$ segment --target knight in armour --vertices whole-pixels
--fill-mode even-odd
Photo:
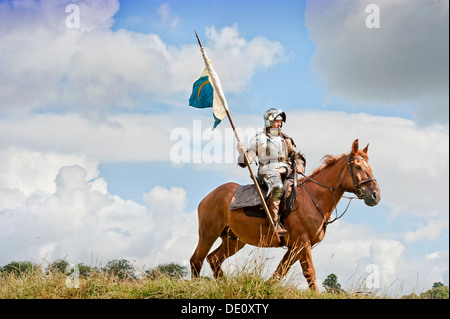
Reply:
[[[268,195],[267,204],[272,218],[276,226],[277,233],[281,236],[285,235],[287,232],[280,223],[279,209],[282,196],[284,192],[283,181],[287,178],[294,178],[295,173],[303,174],[306,163],[305,158],[297,148],[292,138],[281,131],[282,124],[286,122],[286,114],[280,109],[271,108],[264,113],[264,129],[258,132],[250,141],[246,151],[243,142],[237,143],[237,149],[239,154],[238,161],[239,166],[246,167],[244,156],[245,151],[249,162],[248,164],[252,164],[257,158],[258,170],[258,180],[266,185],[268,189],[267,193]]]

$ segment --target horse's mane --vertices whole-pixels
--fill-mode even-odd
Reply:
[[[327,168],[333,165],[341,158],[345,156],[347,156],[347,154],[341,154],[343,155],[335,156],[329,155],[325,155],[321,160],[323,163],[320,167],[316,168],[310,176],[308,176],[312,178],[322,171]]]
[[[315,169],[311,175],[309,175],[309,178],[312,178],[324,170],[333,165],[339,160],[342,158],[347,156],[349,154],[342,154],[337,156],[327,155],[323,156],[321,160],[323,163],[322,165]],[[365,153],[365,155],[359,155],[363,157],[368,161],[368,157]],[[304,179],[303,177],[302,181]]]

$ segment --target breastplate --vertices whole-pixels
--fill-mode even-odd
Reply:
[[[267,135],[263,135],[258,144],[258,157],[260,165],[272,164],[278,162],[286,162],[287,158],[287,148],[285,140],[280,136]]]

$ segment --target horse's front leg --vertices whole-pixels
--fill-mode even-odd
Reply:
[[[305,244],[300,252],[300,256],[299,257],[304,276],[306,279],[308,283],[309,288],[316,291],[319,291],[316,281],[316,273],[313,265],[311,249],[311,244],[308,240]]]

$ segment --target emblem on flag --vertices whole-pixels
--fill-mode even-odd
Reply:
[[[199,79],[193,84],[193,88],[192,93],[189,100],[189,105],[198,108],[206,108],[213,107],[213,88],[209,80],[209,77],[205,71],[204,71]],[[203,74],[206,73],[206,75]]]
[[[189,99],[189,105],[196,108],[213,108],[213,116],[215,121],[213,127],[214,130],[224,117],[223,108],[221,102],[216,96],[214,89],[209,79],[208,69],[205,68],[200,77],[193,85],[192,93]]]

